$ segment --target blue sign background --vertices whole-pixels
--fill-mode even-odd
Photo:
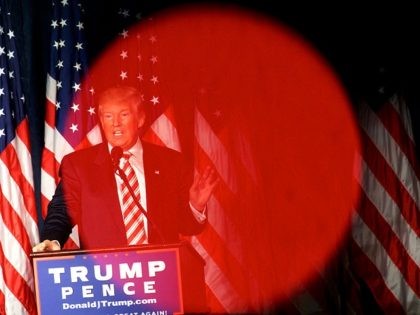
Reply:
[[[76,314],[80,315],[101,314],[107,314],[114,315],[122,313],[156,312],[162,314],[170,314],[182,312],[181,305],[180,283],[178,265],[178,249],[173,249],[156,250],[128,251],[74,255],[43,258],[34,258],[34,267],[37,283],[37,294],[39,315]],[[119,264],[126,264],[130,267],[139,262],[141,263],[142,277],[121,280]],[[78,278],[72,280],[70,271],[73,266],[73,271],[80,266],[84,266],[87,270],[87,281],[82,281]],[[111,280],[99,280],[95,278],[94,269],[95,265],[99,266],[100,275],[104,276],[106,272],[106,265],[111,265],[113,273]],[[148,263],[155,261],[164,262],[166,269],[156,272],[156,276],[149,276]],[[54,275],[48,272],[52,268],[64,268],[65,272],[59,275],[60,283],[54,283]],[[156,293],[144,293],[144,283],[148,281],[154,281],[152,288]],[[112,288],[112,284],[115,290],[111,296],[103,293],[103,286]],[[122,288],[129,283],[128,291],[135,291],[134,295],[126,294]],[[73,290],[71,295],[63,296],[63,290]],[[90,296],[83,295],[83,287]]]

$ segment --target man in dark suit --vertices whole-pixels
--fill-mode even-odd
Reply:
[[[205,206],[217,182],[214,170],[210,169],[192,179],[180,154],[172,150],[141,141],[137,132],[145,123],[145,112],[141,103],[141,93],[132,87],[114,87],[104,92],[99,99],[98,111],[100,122],[106,141],[92,147],[74,152],[64,157],[60,169],[61,180],[49,205],[41,236],[42,242],[33,247],[34,251],[58,250],[67,240],[73,227],[77,224],[81,248],[90,249],[134,245],[128,243],[128,234],[123,218],[123,200],[127,198],[120,189],[124,183],[118,175],[116,169],[122,169],[123,159],[112,157],[113,148],[119,148],[130,156],[128,160],[132,166],[138,182],[139,201],[146,214],[139,214],[139,218],[144,226],[144,239],[141,243],[166,243],[179,241],[179,234],[191,235],[199,233],[204,228],[206,221]]]

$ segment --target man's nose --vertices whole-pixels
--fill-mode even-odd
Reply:
[[[113,118],[112,123],[113,126],[119,126],[121,123],[119,118],[118,117],[114,117],[116,118]]]

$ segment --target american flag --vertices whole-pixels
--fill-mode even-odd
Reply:
[[[161,76],[161,57],[159,51],[160,38],[155,28],[157,22],[154,18],[146,16],[131,2],[125,7],[121,7],[111,16],[114,23],[120,27],[113,41],[100,56],[91,69],[90,73],[96,89],[100,91],[113,85],[127,85],[139,88],[142,93],[143,102],[147,113],[147,121],[144,128],[142,137],[147,141],[179,151],[181,150],[173,108],[164,92],[167,84]]]
[[[251,313],[278,312],[284,314],[311,314],[319,312],[328,313],[337,309],[337,288],[332,284],[331,275],[326,275],[326,270],[318,270],[317,281],[309,285],[303,283],[291,294],[276,300],[277,289],[275,284],[278,273],[270,258],[278,250],[260,242],[270,240],[270,235],[265,235],[269,230],[264,231],[267,222],[258,218],[259,215],[264,216],[271,215],[266,213],[257,214],[258,209],[264,209],[266,202],[261,191],[258,169],[255,163],[247,131],[238,124],[238,118],[226,106],[221,107],[216,103],[207,102],[207,98],[213,99],[211,90],[199,90],[195,115],[195,159],[197,170],[202,172],[208,163],[214,165],[221,179],[221,183],[207,204],[209,225],[204,232],[191,238],[191,242],[197,251],[206,261],[205,271],[208,305],[212,313]],[[266,251],[271,249],[272,253]]]
[[[359,117],[363,143],[363,151],[360,156],[362,168],[362,175],[359,181],[362,193],[360,205],[355,216],[352,234],[352,244],[351,267],[357,276],[366,282],[380,307],[387,314],[418,314],[420,309],[420,253],[419,246],[420,224],[419,217],[420,195],[419,169],[415,154],[415,147],[409,110],[402,95],[394,94],[378,111],[373,111],[366,103],[362,104]]]
[[[32,268],[29,256],[33,245],[39,242],[38,237],[37,216],[35,204],[28,121],[25,105],[25,99],[20,80],[19,58],[15,40],[15,31],[11,21],[11,15],[3,0],[0,3],[0,203],[0,314],[36,314]]]
[[[87,51],[83,18],[83,7],[79,1],[67,0],[52,1],[52,14],[50,24],[49,70],[47,74],[46,89],[45,143],[42,158],[41,183],[41,201],[44,218],[46,216],[47,206],[53,195],[58,182],[58,170],[63,156],[77,149],[99,142],[101,138],[99,129],[96,123],[96,115],[93,101],[94,89],[88,82],[87,75]],[[77,226],[73,232],[66,247],[71,249],[78,245]]]
[[[255,153],[249,128],[234,105],[226,104],[224,99],[226,95],[219,92],[224,89],[224,81],[209,80],[196,91],[196,106],[194,114],[194,151],[196,170],[201,173],[208,164],[213,165],[220,177],[221,181],[217,189],[207,204],[209,225],[202,233],[191,238],[192,245],[205,260],[205,280],[207,288],[207,300],[211,313],[253,313],[276,312],[290,314],[334,313],[337,309],[337,289],[334,285],[332,278],[336,274],[319,269],[316,274],[316,280],[309,285],[305,283],[299,284],[292,294],[282,296],[278,291],[276,280],[281,270],[277,270],[270,258],[276,255],[278,248],[273,248],[261,242],[270,242],[271,237],[266,219],[273,215],[264,211],[267,204],[266,197],[262,191],[261,176],[255,157]],[[277,240],[272,240],[274,247]]]
[[[257,203],[250,200],[249,196],[257,196],[253,188],[255,184],[256,176],[254,167],[247,144],[247,140],[238,129],[233,126],[226,107],[221,108],[216,104],[212,104],[206,101],[212,98],[211,91],[201,90],[197,100],[197,106],[195,110],[195,154],[197,171],[202,172],[209,163],[214,166],[223,182],[207,204],[209,225],[203,233],[192,238],[191,242],[195,248],[206,261],[205,274],[208,296],[208,301],[211,312],[222,313],[248,312],[260,308],[260,294],[256,282],[253,293],[248,284],[251,271],[243,269],[246,262],[242,251],[246,238],[241,227],[245,226],[244,222],[235,217],[235,207],[240,208],[243,216],[248,216],[251,210]],[[236,148],[228,146],[236,143]],[[248,196],[243,199],[239,196]]]

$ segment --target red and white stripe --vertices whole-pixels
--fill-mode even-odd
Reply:
[[[205,231],[191,240],[194,247],[206,261],[205,270],[205,279],[208,290],[208,302],[212,312],[231,313],[254,311],[261,308],[260,294],[257,283],[251,281],[252,277],[246,269],[242,250],[243,242],[237,229],[240,228],[231,217],[232,212],[236,207],[240,207],[242,211],[246,211],[240,201],[239,192],[244,187],[252,187],[255,183],[256,176],[250,156],[243,153],[248,150],[245,139],[238,139],[237,145],[243,149],[229,150],[226,144],[231,134],[225,133],[226,129],[220,131],[216,134],[206,119],[197,108],[195,114],[195,155],[197,171],[202,171],[206,165],[213,165],[222,181],[217,191],[213,195],[207,204],[209,224]]]
[[[43,217],[46,217],[48,204],[54,194],[57,185],[59,180],[58,173],[61,162],[64,156],[72,152],[78,148],[73,148],[72,146],[55,127],[55,120],[57,83],[55,79],[48,75],[47,76],[46,98],[47,100],[46,107],[44,139],[45,143],[42,155],[41,178],[41,204]],[[98,126],[90,131],[85,137],[85,141],[80,144],[80,147],[92,145],[101,142],[101,134]],[[67,249],[79,247],[79,240],[77,231],[77,227],[74,227],[70,236],[70,240],[66,246]]]
[[[385,313],[400,314],[417,314],[420,307],[420,233],[419,214],[420,192],[419,171],[415,154],[410,115],[407,106],[402,98],[394,96],[376,112],[372,111],[367,105],[363,105],[360,112],[360,124],[362,132],[363,152],[360,157],[361,163],[361,175],[359,181],[362,193],[359,207],[354,219],[352,234],[353,242],[352,246],[356,273],[366,281],[378,303]]]
[[[30,149],[28,123],[25,118],[16,129],[16,137],[0,155],[0,267],[0,314],[36,314],[36,309],[32,268],[29,255],[33,246],[39,241],[38,237],[37,216],[35,204],[34,190]]]
[[[67,154],[73,151],[73,148],[55,127],[56,122],[55,118],[56,106],[56,102],[57,82],[51,76],[47,75],[46,97],[47,101],[46,107],[44,139],[45,143],[42,155],[41,182],[41,199],[43,215],[45,218],[47,211],[47,206],[53,195],[58,182],[58,171],[62,158]]]
[[[179,152],[181,151],[181,147],[176,126],[174,115],[173,111],[172,106],[168,106],[162,114],[152,123],[150,127],[147,131],[142,138],[147,141],[155,144],[170,148]]]

